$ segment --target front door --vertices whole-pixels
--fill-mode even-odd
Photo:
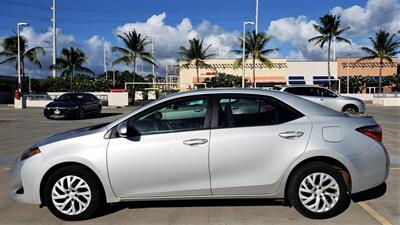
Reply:
[[[111,138],[107,151],[109,175],[112,187],[117,196],[125,198],[150,197],[191,196],[211,195],[208,162],[210,132],[209,125],[211,116],[208,109],[208,97],[198,97],[194,99],[185,99],[167,103],[134,116],[127,121],[128,128],[140,133],[140,135],[129,135],[125,138],[121,137]]]
[[[219,98],[218,123],[213,122],[211,134],[210,157],[211,189],[214,195],[254,195],[274,193],[278,189],[282,177],[289,165],[304,152],[311,132],[311,123],[305,116],[278,100],[264,96],[228,95]]]

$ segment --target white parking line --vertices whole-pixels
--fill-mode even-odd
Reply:
[[[390,168],[390,170],[399,170],[400,172],[400,168],[396,168],[396,167],[393,168],[394,167]]]
[[[359,202],[358,205],[359,205],[369,214],[376,220],[381,224],[384,225],[393,225],[387,219],[382,216],[368,205],[367,204],[363,202]]]
[[[5,167],[7,168],[3,168],[0,170],[5,171],[10,171],[12,169],[9,167]]]

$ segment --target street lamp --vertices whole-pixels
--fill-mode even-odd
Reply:
[[[17,56],[17,60],[18,78],[18,89],[20,93],[22,93],[21,74],[21,64],[20,47],[20,26],[27,26],[30,24],[21,22],[22,23],[17,23]]]
[[[246,39],[245,41],[246,35],[246,25],[252,25],[255,23],[253,22],[244,22],[243,25],[243,34],[242,47],[242,51],[243,55],[242,56],[242,88],[246,87],[245,86],[245,49]],[[254,80],[253,82],[255,82]]]
[[[349,74],[350,64],[350,60],[349,56],[350,58],[350,53],[348,53],[346,54],[347,58],[347,62],[348,60],[347,65],[347,80],[346,78],[347,84],[347,94],[349,94]]]

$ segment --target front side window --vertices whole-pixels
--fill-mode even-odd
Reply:
[[[302,117],[303,115],[285,104],[275,99],[266,97],[259,97],[248,96],[244,97],[224,97],[219,99],[218,127],[222,128],[227,127],[235,127],[258,126],[273,125],[283,123]]]
[[[178,101],[168,104],[154,110],[138,118],[133,118],[128,120],[128,131],[132,128],[136,129],[140,134],[152,134],[172,132],[183,131],[196,130],[203,129],[205,125],[205,120],[208,102],[207,98],[198,98],[194,99]]]

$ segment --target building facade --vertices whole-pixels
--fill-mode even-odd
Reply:
[[[339,58],[335,61],[330,62],[330,70],[331,78],[328,77],[328,66],[326,61],[289,61],[284,58],[271,59],[273,65],[271,69],[259,62],[255,64],[255,80],[257,87],[269,87],[287,85],[297,85],[302,84],[313,85],[326,85],[330,81],[338,88],[340,78],[348,74],[351,76],[370,76],[374,77],[379,76],[379,59],[369,60],[370,61],[357,62],[358,58]],[[205,61],[212,68],[199,68],[199,82],[202,83],[205,79],[215,76],[219,73],[223,73],[242,76],[242,67],[236,68],[234,66],[235,59],[210,59]],[[197,81],[196,68],[192,63],[188,68],[182,67],[184,62],[180,61],[179,77],[179,81],[181,89],[191,89]],[[397,58],[393,58],[393,63],[384,62],[383,66],[382,73],[383,76],[393,75],[397,73]],[[245,79],[249,82],[253,83],[253,67],[251,60],[247,60],[245,65]]]

